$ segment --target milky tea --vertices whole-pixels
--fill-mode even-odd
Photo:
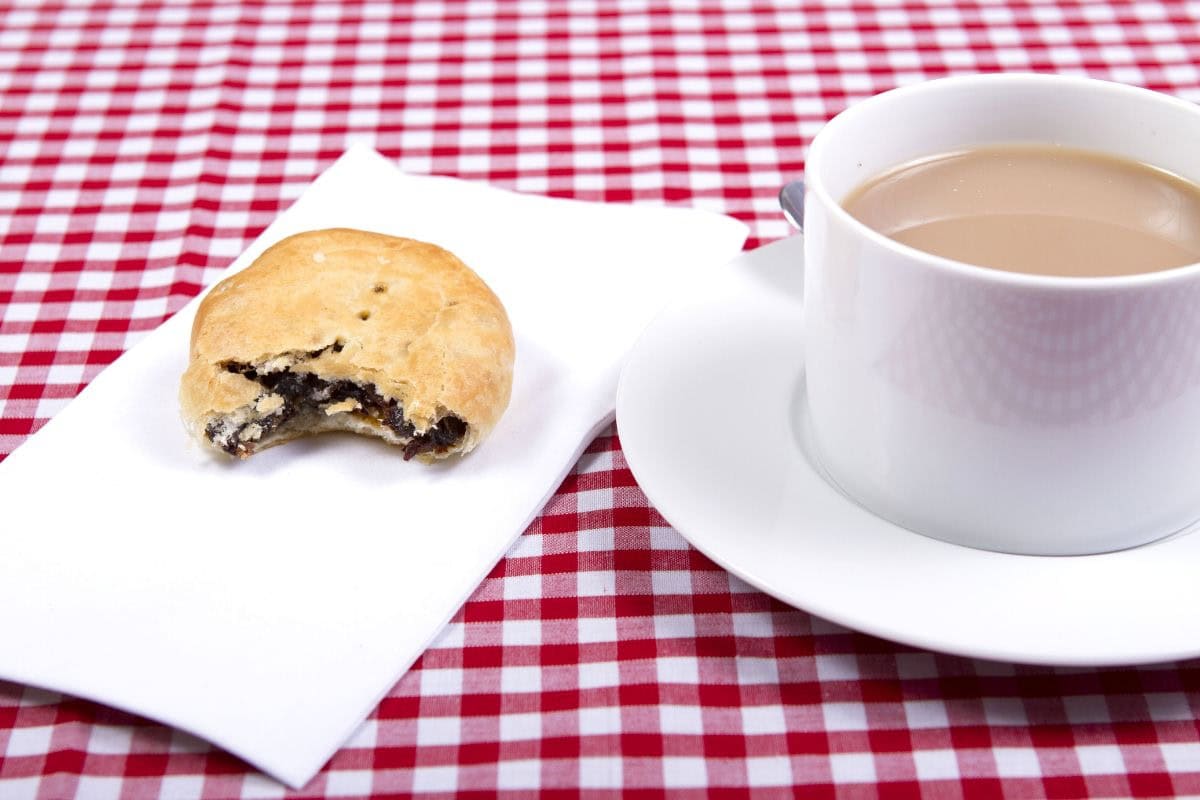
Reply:
[[[970,264],[1015,272],[1059,276],[1114,276],[1166,270],[1200,261],[1200,187],[1172,174],[1145,164],[1095,152],[1044,145],[994,145],[927,157],[891,169],[853,190],[841,205],[859,221],[894,240],[929,253]]]

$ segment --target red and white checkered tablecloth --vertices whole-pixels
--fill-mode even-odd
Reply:
[[[902,84],[953,73],[1005,70],[1054,71],[1114,79],[1200,100],[1200,7],[1193,3],[1042,3],[1020,0],[729,2],[554,2],[550,0],[308,4],[60,0],[0,8],[0,459],[19,445],[111,361],[193,296],[353,141],[367,141],[411,172],[447,174],[525,191],[594,200],[668,202],[721,210],[752,225],[751,247],[788,233],[774,201],[778,185],[802,171],[805,144],[827,119],[853,100]],[[543,512],[412,670],[309,786],[293,793],[189,735],[96,704],[0,682],[0,798],[346,797],[375,794],[700,796],[707,795],[898,797],[1156,796],[1200,793],[1200,662],[1115,670],[1041,669],[975,661],[919,651],[851,632],[776,602],[732,577],[693,549],[647,504],[611,430],[596,440]]]

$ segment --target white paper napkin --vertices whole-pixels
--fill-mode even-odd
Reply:
[[[229,268],[235,272],[284,235],[318,227],[351,226],[434,241],[457,253],[491,285],[510,311],[518,349],[512,402],[490,439],[463,461],[432,467],[402,460],[394,447],[348,435],[323,436],[268,450],[241,464],[214,458],[184,436],[175,400],[196,303],[190,304],[98,376],[77,399],[0,465],[0,676],[96,700],[171,724],[212,741],[294,787],[308,781],[417,657],[541,508],[597,430],[610,419],[619,367],[639,332],[677,287],[734,256],[746,238],[744,225],[727,217],[691,210],[603,205],[525,196],[446,178],[407,176],[369,147],[353,147]]]

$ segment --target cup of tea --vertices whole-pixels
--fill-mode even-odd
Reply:
[[[804,198],[806,391],[816,456],[831,481],[867,509],[912,531],[965,546],[1029,555],[1075,555],[1107,552],[1143,544],[1179,531],[1200,519],[1200,118],[1200,108],[1159,93],[1097,80],[1047,75],[981,75],[943,79],[890,91],[852,106],[821,129],[807,155]]]

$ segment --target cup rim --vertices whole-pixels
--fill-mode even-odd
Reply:
[[[1200,107],[1174,96],[1148,89],[1095,78],[1037,73],[983,73],[938,78],[896,88],[871,96],[848,107],[827,122],[812,140],[806,157],[804,181],[806,192],[811,192],[841,222],[850,226],[875,244],[919,262],[925,267],[961,278],[1027,288],[1079,291],[1102,290],[1168,284],[1192,278],[1200,273],[1200,261],[1156,271],[1112,276],[1064,276],[1017,272],[987,267],[932,254],[897,241],[873,229],[853,216],[834,198],[817,171],[810,169],[810,165],[821,159],[825,141],[878,102],[944,90],[948,87],[975,84],[1057,84],[1065,90],[1091,89],[1118,93],[1145,101],[1163,103],[1200,117]]]

